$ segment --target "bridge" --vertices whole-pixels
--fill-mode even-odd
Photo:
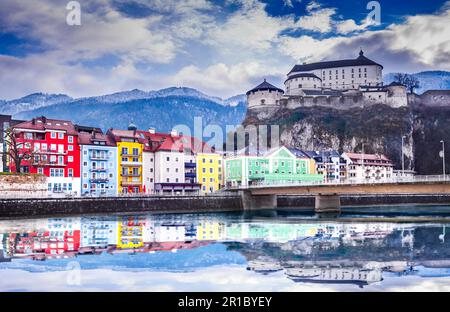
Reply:
[[[341,207],[340,195],[387,194],[385,195],[408,194],[450,194],[450,176],[438,175],[440,176],[418,176],[403,178],[396,178],[368,182],[364,181],[346,181],[337,183],[309,182],[273,183],[262,182],[245,187],[233,187],[226,189],[229,191],[240,191],[242,198],[242,203],[245,210],[274,209],[277,207],[277,195],[311,195],[315,196],[315,212],[339,212]]]

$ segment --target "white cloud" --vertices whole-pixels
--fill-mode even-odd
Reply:
[[[170,81],[178,85],[185,85],[197,88],[207,93],[216,95],[226,97],[239,93],[245,92],[254,86],[255,81],[262,79],[262,77],[277,76],[281,77],[285,75],[285,68],[272,68],[257,62],[250,62],[246,63],[241,63],[231,66],[221,63],[213,65],[203,69],[193,65],[187,66],[181,69]]]
[[[311,13],[300,18],[297,24],[299,27],[308,30],[324,33],[330,32],[332,29],[332,16],[336,13],[336,9],[332,8],[327,8],[325,9],[320,9],[314,10],[316,9],[307,10]]]

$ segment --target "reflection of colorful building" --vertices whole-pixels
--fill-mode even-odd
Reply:
[[[81,220],[81,238],[80,247],[95,247],[99,248],[117,244],[118,235],[117,228],[118,226],[117,219],[112,219],[109,217],[83,217]]]
[[[200,221],[200,222],[197,226],[196,236],[197,240],[204,241],[204,240],[209,241],[223,240],[225,237],[225,225],[216,221],[210,221],[206,220],[204,221]]]
[[[138,248],[144,246],[143,235],[143,231],[145,223],[145,217],[141,216],[122,216],[118,218],[118,231],[117,248],[127,249],[130,248]]]

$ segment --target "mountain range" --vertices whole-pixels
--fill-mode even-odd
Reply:
[[[0,101],[0,113],[13,115],[17,119],[30,119],[34,117],[44,115],[49,118],[66,119],[83,125],[100,127],[105,130],[111,127],[126,129],[130,123],[134,123],[141,129],[146,129],[153,126],[159,131],[166,132],[171,130],[174,126],[182,124],[192,128],[195,117],[202,117],[203,125],[216,124],[224,128],[227,125],[239,125],[245,116],[246,108],[246,95],[239,95],[226,99],[210,96],[192,88],[180,87],[174,87],[155,91],[144,91],[136,89],[107,95],[75,99],[66,95],[37,93],[18,99],[7,101]]]

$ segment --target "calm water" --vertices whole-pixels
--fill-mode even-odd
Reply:
[[[54,218],[0,221],[0,291],[267,291],[395,291],[414,290],[435,291],[450,290],[450,222],[450,207],[416,207],[419,213],[411,216],[410,207],[375,209],[368,214],[362,214],[356,210],[348,212],[335,221],[320,219],[313,215],[279,212],[277,216],[226,214],[139,215]],[[373,216],[389,221],[371,222]],[[430,221],[422,222],[425,214]],[[392,222],[398,219],[404,222]]]

